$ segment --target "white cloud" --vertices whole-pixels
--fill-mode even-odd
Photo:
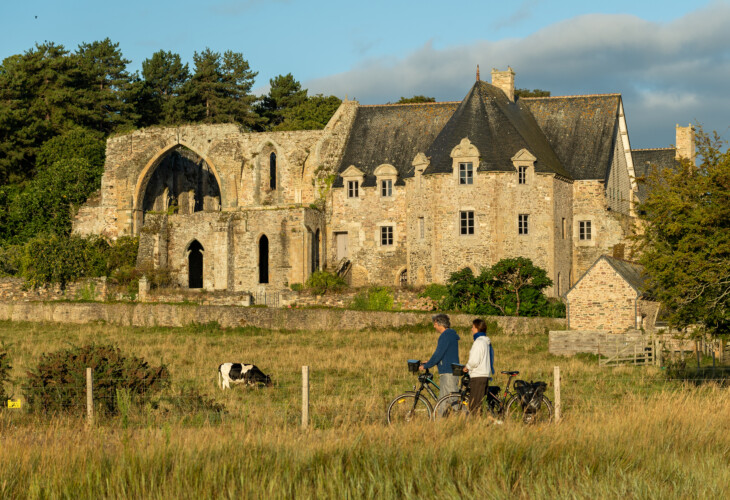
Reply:
[[[417,94],[431,95],[440,100],[460,100],[468,91],[474,80],[476,65],[480,63],[482,78],[488,81],[491,67],[505,69],[508,64],[515,69],[517,87],[549,89],[555,95],[619,92],[623,94],[634,146],[648,147],[665,145],[673,141],[673,124],[699,120],[709,129],[725,130],[730,122],[730,102],[726,88],[730,79],[730,4],[723,2],[713,4],[667,23],[652,23],[630,15],[586,15],[557,23],[524,38],[511,38],[436,49],[430,41],[403,59],[392,58],[366,59],[348,72],[304,82],[311,92],[354,97],[365,103],[382,103]]]

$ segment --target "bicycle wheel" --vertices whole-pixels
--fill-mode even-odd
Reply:
[[[416,394],[412,392],[399,395],[389,404],[387,412],[387,420],[389,424],[416,422],[423,421],[423,422],[431,420],[432,410],[431,404],[427,399],[420,395],[416,399]]]
[[[505,422],[531,424],[551,423],[553,416],[553,407],[551,402],[544,394],[539,409],[533,411],[523,408],[519,396],[513,396],[507,404],[504,418]]]
[[[461,395],[457,393],[458,394],[450,394],[443,397],[438,400],[434,408],[434,419],[452,418],[460,416],[465,418],[469,413],[469,401],[466,399],[462,399]]]

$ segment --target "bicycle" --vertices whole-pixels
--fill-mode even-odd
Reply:
[[[433,388],[438,391],[439,387],[433,380],[433,375],[427,368],[424,373],[418,375],[418,381],[420,385],[414,385],[413,391],[408,391],[396,397],[389,405],[387,411],[387,420],[389,424],[400,422],[427,421],[431,420],[433,412],[433,406],[431,402],[423,393],[429,394],[434,401],[438,399]],[[419,373],[420,360],[408,360],[408,368],[411,373]]]
[[[487,394],[482,401],[482,406],[486,405],[492,417],[498,422],[509,422],[531,424],[551,421],[553,414],[553,404],[543,393],[540,399],[533,401],[533,394],[529,395],[529,399],[516,392],[511,392],[512,378],[520,373],[516,371],[502,371],[501,373],[509,376],[501,401],[499,397],[500,386],[489,386]],[[461,382],[459,392],[452,393],[439,399],[434,408],[434,414],[436,419],[459,415],[464,416],[469,415],[470,389],[470,377],[467,373],[463,373],[463,365],[452,364],[452,373],[457,376],[461,375]],[[518,381],[527,386],[526,382]]]

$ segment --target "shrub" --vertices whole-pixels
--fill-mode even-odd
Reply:
[[[292,291],[299,292],[303,291],[304,289],[304,285],[301,283],[293,283],[289,285],[289,287]]]
[[[435,302],[440,304],[448,294],[448,287],[445,285],[433,283],[428,285],[425,289],[418,297],[427,297],[431,299]]]
[[[19,272],[23,247],[20,245],[8,245],[4,246],[0,246],[0,277],[9,276],[14,276]]]
[[[6,384],[9,383],[9,376],[11,368],[8,351],[4,345],[0,345],[0,407],[5,406],[5,401],[9,398],[9,394],[6,391]]]
[[[347,285],[346,281],[341,277],[333,273],[325,271],[315,271],[306,281],[305,286],[317,295],[323,295],[329,292],[338,292],[345,288]]]
[[[169,383],[169,373],[165,365],[151,366],[144,360],[133,356],[125,356],[116,346],[91,344],[81,347],[76,347],[42,355],[38,364],[34,369],[27,372],[27,382],[23,389],[29,407],[33,411],[81,411],[85,406],[86,368],[91,367],[94,380],[94,402],[102,410],[114,415],[119,411],[117,391],[127,390],[131,401],[139,404],[144,402]]]
[[[517,316],[534,316],[565,317],[565,306],[559,301],[548,299],[542,291],[551,286],[552,282],[544,269],[534,265],[530,259],[519,257],[508,259],[503,259],[490,268],[482,269],[479,275],[475,276],[469,268],[453,273],[448,280],[448,292],[442,303],[444,309],[464,311],[473,314]]]
[[[388,311],[393,309],[393,296],[389,289],[385,287],[372,287],[365,291],[362,291],[355,296],[350,306],[352,309],[361,310],[369,310]]]

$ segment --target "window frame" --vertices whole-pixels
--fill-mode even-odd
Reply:
[[[475,233],[475,211],[471,210],[461,210],[459,213],[459,236],[473,236]]]
[[[347,198],[359,198],[359,187],[360,181],[356,179],[347,180]]]
[[[585,242],[593,240],[592,235],[592,220],[578,220],[578,233],[579,241],[583,241]]]
[[[458,181],[460,186],[469,186],[474,184],[474,173],[473,162],[458,162]]]
[[[528,166],[522,165],[518,167],[518,184],[521,185],[526,185],[527,183],[527,174]]]
[[[394,226],[390,225],[381,225],[380,228],[380,247],[390,247],[394,246],[395,242],[394,233]]]
[[[518,214],[518,235],[529,235],[529,214]]]
[[[380,191],[381,197],[386,198],[391,198],[393,195],[393,184],[394,184],[392,179],[380,179]]]

